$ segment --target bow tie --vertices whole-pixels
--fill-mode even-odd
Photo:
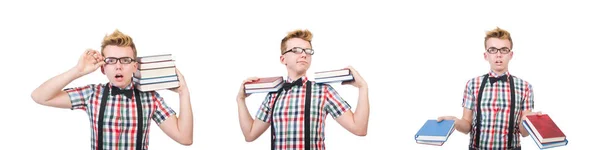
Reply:
[[[124,94],[127,98],[132,99],[133,95],[133,90],[131,89],[127,89],[127,90],[112,86],[111,90],[112,88],[111,95],[114,96],[120,94]]]
[[[292,88],[292,87],[298,85],[296,86],[301,86],[303,85],[302,78],[299,79],[291,83],[284,83],[282,89],[284,90],[288,90]]]
[[[506,82],[507,80],[507,75],[502,75],[504,76],[496,77],[490,77],[489,80],[490,78],[490,83],[493,84],[498,81],[502,81]]]

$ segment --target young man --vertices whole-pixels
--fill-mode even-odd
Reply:
[[[280,62],[285,65],[288,72],[288,76],[284,87],[278,92],[270,92],[262,103],[256,115],[257,120],[252,118],[246,106],[245,99],[250,95],[245,93],[244,84],[259,79],[255,77],[249,78],[242,83],[237,98],[240,126],[246,141],[251,142],[258,138],[272,124],[271,135],[272,144],[271,149],[286,150],[325,149],[324,136],[324,125],[327,114],[329,114],[340,124],[346,129],[352,133],[359,136],[365,136],[367,132],[369,113],[368,89],[367,84],[357,71],[350,67],[348,67],[356,80],[342,83],[353,85],[359,89],[359,94],[357,107],[354,114],[351,110],[350,106],[329,84],[317,84],[307,79],[306,72],[311,64],[311,58],[314,53],[311,43],[312,37],[312,33],[307,30],[296,30],[289,33],[281,42],[281,51]],[[305,104],[308,104],[310,112],[306,112]],[[305,124],[305,119],[310,119],[309,124]],[[306,97],[310,97],[309,101],[306,101]]]
[[[453,116],[443,116],[438,118],[438,121],[447,120],[455,120],[455,128],[462,133],[470,133],[470,140],[469,149],[487,149],[520,150],[520,139],[519,134],[524,137],[528,136],[528,133],[521,123],[524,116],[531,114],[540,114],[531,112],[534,107],[533,92],[532,85],[526,81],[513,75],[508,72],[508,64],[513,55],[513,44],[511,36],[509,32],[499,28],[487,32],[484,41],[485,50],[484,57],[490,64],[490,72],[472,79],[467,82],[462,103],[463,109],[463,115],[460,119]]]
[[[180,114],[178,119],[174,110],[167,106],[162,97],[156,91],[146,92],[135,90],[132,80],[132,75],[139,65],[136,61],[137,51],[131,37],[116,30],[112,34],[105,36],[101,46],[101,52],[89,49],[82,54],[77,65],[71,69],[46,81],[31,93],[32,99],[39,104],[52,107],[83,110],[88,114],[91,130],[91,150],[114,149],[148,149],[148,136],[151,119],[172,139],[183,145],[191,145],[193,140],[193,119],[189,92],[183,75],[177,70],[177,75],[180,82],[180,87],[171,90],[179,94]],[[92,84],[79,87],[62,89],[71,82],[76,79],[93,72],[99,68],[105,74],[110,82],[106,83]]]

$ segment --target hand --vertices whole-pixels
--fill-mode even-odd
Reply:
[[[176,67],[175,69],[179,82],[179,87],[175,88],[168,89],[179,94],[182,94],[183,92],[187,92],[188,90],[186,82],[183,75],[180,72]]]
[[[80,73],[81,76],[86,75],[96,70],[101,66],[105,64],[104,59],[104,58],[101,53],[95,50],[91,49],[87,49],[80,57],[80,58],[76,67],[77,72]]]
[[[347,81],[342,82],[342,85],[346,85],[349,84],[355,86],[353,87],[362,88],[367,87],[367,83],[366,82],[360,75],[352,66],[349,66],[343,69],[349,69],[354,79],[355,80]]]
[[[543,114],[543,113],[539,111],[537,112],[525,112],[522,117],[522,121],[523,119],[524,121],[526,116],[534,115],[538,115],[538,116]]]
[[[257,77],[250,77],[243,81],[242,85],[241,86],[237,96],[237,100],[245,100],[246,97],[250,96],[250,94],[247,94],[245,91],[245,84],[251,82],[259,80],[259,78]]]
[[[458,118],[453,116],[440,116],[442,117],[438,117],[437,122],[440,122],[444,120],[458,120]]]

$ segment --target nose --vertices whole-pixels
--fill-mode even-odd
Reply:
[[[117,60],[117,63],[115,63],[115,68],[118,70],[122,70],[123,63],[122,65],[119,60],[118,62]]]
[[[307,54],[306,51],[302,51],[300,54],[300,55],[302,58],[306,58]]]

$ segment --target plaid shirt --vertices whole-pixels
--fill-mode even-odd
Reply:
[[[508,132],[510,109],[509,101],[510,99],[510,82],[499,81],[490,85],[489,78],[482,94],[481,105],[481,134],[479,146],[479,149],[507,149],[508,145]],[[515,101],[511,104],[515,104],[515,128],[513,132],[513,140],[512,147],[520,147],[519,128],[518,123],[520,120],[522,111],[531,110],[534,108],[532,85],[525,81],[508,73],[502,74],[509,76],[508,80],[515,79],[514,84],[515,92]],[[463,107],[473,110],[473,120],[470,135],[470,147],[474,147],[475,137],[475,123],[477,111],[476,110],[477,97],[483,79],[483,75],[472,79],[467,82],[462,103]],[[493,72],[489,72],[489,77],[498,77],[500,76]]]
[[[286,91],[282,91],[280,97],[276,102],[274,109],[275,113],[273,117],[274,121],[275,137],[275,149],[286,150],[303,150],[306,145],[304,145],[304,120],[305,96],[308,78],[304,75],[302,78],[303,83],[302,87],[294,86],[290,89]],[[350,105],[340,97],[340,96],[329,84],[318,84],[311,82],[312,93],[310,118],[311,120],[310,126],[311,136],[310,138],[311,142],[310,148],[317,150],[325,150],[325,145],[324,141],[325,137],[324,133],[325,119],[329,113],[335,119],[351,109]],[[270,123],[273,101],[277,98],[277,94],[272,93],[268,94],[258,110],[256,117],[262,121]],[[286,82],[294,82],[288,77]]]
[[[113,96],[109,93],[106,103],[103,126],[99,126],[97,122],[102,95],[106,84],[92,84],[85,86],[65,89],[71,99],[72,110],[77,109],[86,111],[88,115],[91,127],[91,149],[96,150],[98,128],[104,129],[103,138],[103,145],[104,149],[134,150],[135,146],[137,127],[136,104],[135,100],[128,98],[123,94]],[[144,136],[143,145],[143,149],[148,149],[148,136],[150,124],[149,119],[150,118],[159,124],[166,120],[169,116],[177,114],[171,108],[167,106],[162,97],[155,91],[149,92],[140,92],[143,110]],[[124,89],[130,89],[134,86],[132,83]]]

